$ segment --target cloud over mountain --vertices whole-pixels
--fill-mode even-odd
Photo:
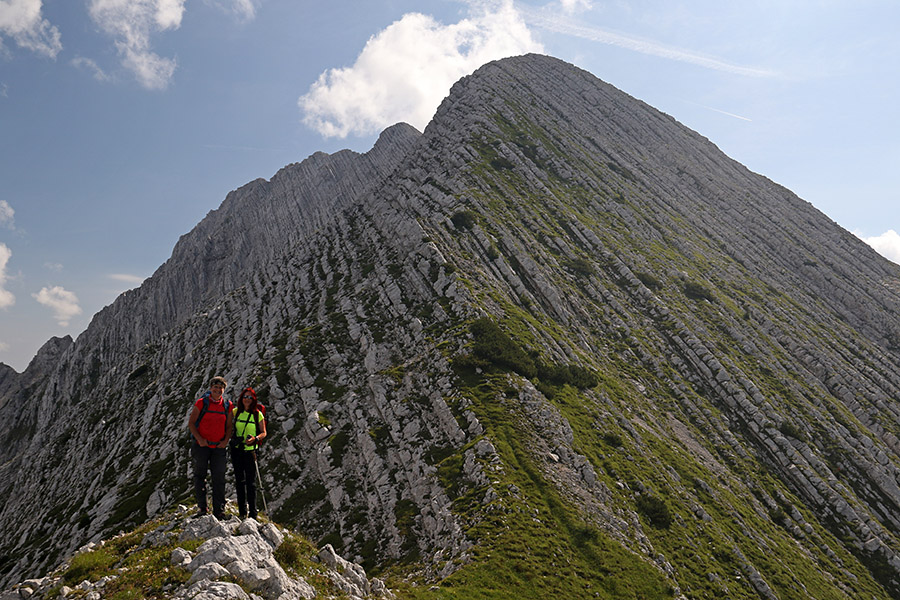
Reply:
[[[900,264],[900,234],[893,230],[890,230],[878,236],[866,237],[861,238],[883,256],[896,263]]]
[[[407,14],[370,39],[352,66],[326,70],[299,101],[305,123],[328,138],[370,134],[399,121],[405,121],[420,129],[426,125],[453,82],[491,60],[541,50],[541,44],[535,40],[512,3],[507,1],[496,7],[482,7],[472,16],[450,25],[443,25],[429,16],[418,13]]]
[[[41,304],[52,309],[54,313],[54,317],[58,322],[60,326],[67,327],[70,319],[75,316],[82,313],[78,298],[74,293],[64,289],[60,286],[55,286],[51,287],[44,287],[39,292],[31,295]]]

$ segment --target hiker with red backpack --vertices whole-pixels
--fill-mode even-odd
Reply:
[[[260,443],[267,436],[264,406],[258,403],[254,388],[247,387],[242,390],[240,397],[233,411],[233,419],[235,434],[231,444],[231,455],[235,476],[239,514],[241,519],[248,517],[248,504],[250,518],[257,518],[256,498],[256,480],[258,476],[257,453]]]
[[[196,401],[189,418],[188,426],[193,439],[191,451],[193,463],[193,477],[194,491],[199,511],[197,516],[202,516],[208,513],[206,482],[207,471],[211,472],[213,515],[218,519],[224,519],[225,501],[225,475],[227,467],[226,449],[233,430],[232,404],[222,396],[227,385],[224,378],[216,376],[211,380],[209,391]]]

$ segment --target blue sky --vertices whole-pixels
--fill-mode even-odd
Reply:
[[[900,166],[900,35],[900,2],[889,0],[614,1],[388,0],[309,2],[302,0],[0,0],[0,360],[22,372],[39,347],[52,336],[80,334],[97,311],[153,273],[170,255],[175,242],[236,188],[318,151],[368,150],[382,128],[403,120],[422,130],[453,82],[489,60],[532,51],[546,53],[575,64],[665,112],[709,138],[732,157],[791,190],[900,263]]]

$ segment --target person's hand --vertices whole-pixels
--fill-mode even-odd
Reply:
[[[198,441],[198,445],[201,447],[208,447],[209,445],[208,441],[206,439],[202,438],[201,437]]]

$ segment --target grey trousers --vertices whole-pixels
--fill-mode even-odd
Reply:
[[[225,502],[225,477],[227,466],[226,448],[218,448],[202,447],[193,440],[191,451],[193,462],[193,479],[195,498],[200,512],[207,512],[208,508],[207,501],[206,480],[207,472],[211,474],[213,513],[217,518],[224,516]]]

